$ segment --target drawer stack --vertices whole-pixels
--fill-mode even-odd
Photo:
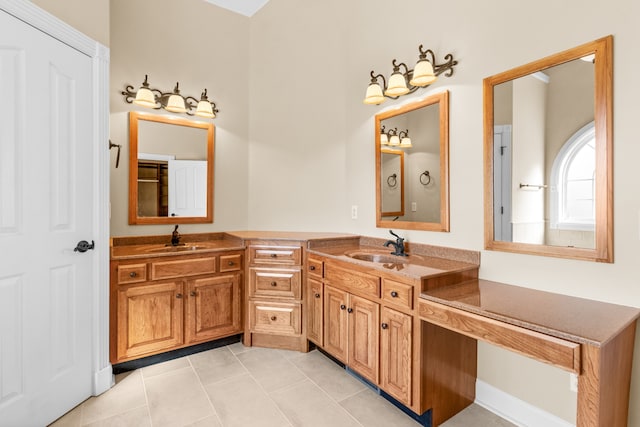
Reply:
[[[303,335],[302,314],[302,263],[303,255],[301,243],[297,241],[275,241],[256,240],[248,242],[247,250],[248,266],[247,270],[248,284],[247,319],[244,339],[245,345],[254,345],[305,351],[307,345]]]

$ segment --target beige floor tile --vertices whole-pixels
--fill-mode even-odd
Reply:
[[[50,423],[50,427],[81,427],[82,407],[82,403],[70,411],[63,416],[58,419],[51,424]]]
[[[189,357],[191,364],[203,385],[209,384],[214,382],[240,375],[245,375],[247,371],[234,354],[226,347],[223,347],[191,355]]]
[[[190,366],[189,361],[187,357],[182,357],[177,359],[155,364],[142,368],[141,371],[144,379],[170,372],[174,370],[185,368]]]
[[[303,373],[332,397],[335,401],[340,401],[368,388],[362,382],[350,375],[342,368],[321,353],[316,350],[300,356],[291,360]]]
[[[472,404],[464,410],[459,413],[442,424],[441,427],[515,427],[515,425],[478,405]]]
[[[116,384],[109,390],[99,396],[88,399],[82,405],[82,424],[89,424],[101,420],[138,408],[147,404],[141,372],[137,371],[129,372],[122,374],[116,376]]]
[[[369,427],[387,427],[391,426],[398,427],[418,427],[420,424],[415,421],[392,404],[369,388],[349,398],[348,398],[339,403],[343,407],[364,426]]]
[[[168,426],[172,427],[186,425],[192,423],[208,416],[214,415],[214,411],[204,390],[193,368],[189,367],[176,370],[149,378],[144,380],[153,427]]]
[[[300,382],[306,379],[303,373],[289,360],[285,357],[281,350],[266,349],[263,348],[239,354],[236,356],[244,366],[265,390],[269,392]]]
[[[316,385],[307,379],[306,381],[271,393],[271,396],[275,401],[294,427],[359,427],[360,425],[350,414]]]
[[[246,427],[250,426],[271,427],[291,426],[276,405],[249,374],[211,384],[204,386],[224,427]]]
[[[148,408],[144,406],[112,417],[89,424],[83,426],[90,427],[151,427],[151,421]]]
[[[195,422],[184,427],[223,427],[219,420],[217,416],[213,415],[215,416],[210,416]]]
[[[243,345],[241,341],[227,346],[228,349],[234,354],[239,354],[247,351],[251,351],[256,349],[258,347],[247,347]]]

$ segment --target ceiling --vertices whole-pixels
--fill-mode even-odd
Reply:
[[[204,0],[207,2],[232,11],[249,17],[251,16],[266,4],[270,0]]]

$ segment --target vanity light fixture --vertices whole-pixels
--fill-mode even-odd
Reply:
[[[383,102],[385,97],[396,99],[403,95],[415,92],[418,88],[427,86],[435,82],[440,74],[444,74],[445,77],[449,77],[453,74],[454,68],[457,63],[453,58],[452,54],[445,55],[443,64],[436,64],[435,55],[431,49],[423,50],[423,45],[419,45],[419,58],[414,69],[409,69],[405,63],[398,63],[396,59],[392,60],[393,70],[388,83],[382,74],[377,74],[372,70],[370,74],[371,80],[366,92],[364,103],[377,105]],[[382,87],[379,82],[380,78],[382,81]]]
[[[408,130],[402,130],[398,133],[397,127],[385,132],[385,128],[386,127],[382,126],[380,132],[380,145],[391,146],[402,148],[412,148],[412,143],[410,138],[408,135]]]
[[[396,147],[400,145],[400,138],[397,131],[397,128],[393,128],[395,129],[390,129],[387,134],[388,136],[389,142],[388,146],[396,146]]]
[[[133,85],[126,85],[125,90],[121,92],[127,103],[134,103],[148,108],[159,109],[163,108],[168,111],[176,113],[184,113],[206,118],[215,118],[218,111],[214,102],[209,101],[207,94],[207,89],[204,89],[199,100],[191,96],[184,96],[180,94],[179,85],[177,81],[173,92],[162,92],[161,90],[150,87],[148,81],[148,74],[145,78],[140,88],[135,93]]]
[[[400,139],[400,148],[410,148],[412,147],[412,143],[410,138],[408,135],[408,129],[404,131],[400,131],[398,135]]]
[[[389,145],[389,139],[387,134],[385,131],[385,127],[386,126],[382,125],[380,131],[380,145]]]

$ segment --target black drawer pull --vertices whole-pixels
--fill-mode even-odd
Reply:
[[[353,312],[353,308],[348,308],[347,311],[348,313],[352,313]]]
[[[198,294],[194,291],[191,291],[190,294],[190,296],[194,297]]]
[[[277,254],[276,253],[272,253],[270,256],[272,257],[270,258],[276,258],[277,256]]]
[[[276,281],[273,281],[269,284],[273,287],[276,287],[277,286],[277,282]]]
[[[176,293],[176,298],[179,299],[180,299],[184,296],[180,293],[178,293],[177,295]]]
[[[310,270],[313,271],[317,268],[316,267],[312,265],[312,266],[309,267]]]
[[[135,278],[137,275],[137,273],[135,272],[130,272],[129,276],[132,278]]]
[[[382,323],[381,326],[381,328],[386,330],[387,328],[388,330],[388,324],[386,323]]]
[[[395,298],[398,297],[398,293],[396,291],[392,291],[391,293],[391,297]]]
[[[341,307],[340,308],[341,310],[345,310],[346,308],[347,307],[343,304],[339,306]]]
[[[315,295],[315,298],[320,298],[320,294],[319,293],[315,293],[314,297]]]
[[[270,319],[272,321],[276,321],[277,319],[277,317],[275,316],[271,316]]]
[[[234,264],[234,262],[232,261],[228,261],[228,266],[233,266]]]

